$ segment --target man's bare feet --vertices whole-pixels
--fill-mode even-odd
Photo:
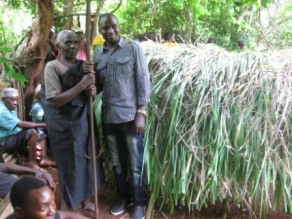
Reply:
[[[55,161],[51,160],[47,158],[45,158],[43,159],[39,162],[39,165],[42,167],[57,167]]]

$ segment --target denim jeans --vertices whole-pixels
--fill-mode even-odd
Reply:
[[[103,131],[106,143],[110,153],[114,168],[118,191],[121,198],[124,199],[128,199],[132,198],[133,203],[135,206],[142,205],[142,206],[146,205],[147,200],[146,195],[146,185],[145,174],[142,173],[142,169],[144,149],[143,142],[144,135],[134,135],[132,132],[133,125],[133,121],[130,122],[117,124],[103,124]],[[128,170],[131,174],[128,178]],[[128,180],[130,177],[131,181],[130,183]]]

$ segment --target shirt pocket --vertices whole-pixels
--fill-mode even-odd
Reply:
[[[133,61],[131,57],[127,56],[126,57],[118,58],[116,60],[117,66],[117,70],[118,74],[126,75],[130,75],[133,74]]]

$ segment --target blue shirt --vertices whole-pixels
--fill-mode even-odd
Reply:
[[[97,83],[102,84],[102,114],[103,122],[108,123],[123,123],[133,121],[137,112],[138,106],[143,105],[147,105],[150,101],[150,77],[146,58],[140,46],[136,42],[120,39],[120,40],[114,51],[110,52],[107,48],[107,44],[105,43],[102,51],[96,53],[94,59],[97,76]],[[99,89],[98,84],[96,89]]]
[[[14,110],[9,110],[6,106],[1,100],[0,102],[0,141],[2,141],[5,137],[19,133],[22,129],[17,126],[20,120],[17,115],[16,111]]]

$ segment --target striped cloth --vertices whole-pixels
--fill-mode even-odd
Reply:
[[[150,77],[146,59],[141,47],[136,42],[121,39],[113,52],[109,51],[105,42],[103,49],[94,56],[95,68],[97,75],[97,84],[101,84],[103,93],[102,96],[102,117],[104,123],[123,123],[133,121],[137,112],[138,106],[147,105],[150,101]]]

